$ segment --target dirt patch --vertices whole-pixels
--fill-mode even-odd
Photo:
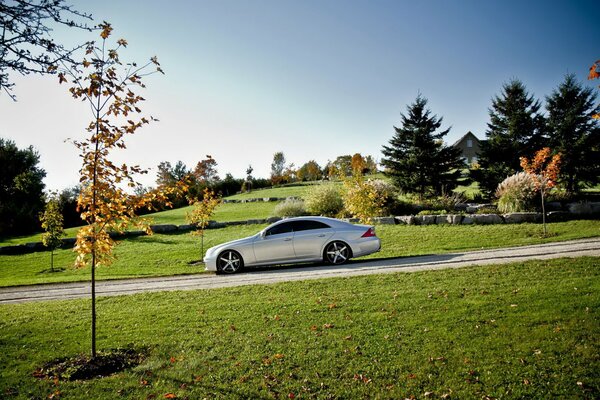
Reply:
[[[87,380],[109,376],[115,373],[132,368],[140,364],[146,357],[147,353],[147,349],[123,348],[125,349],[114,349],[98,352],[96,357],[92,358],[90,354],[81,354],[74,357],[57,359],[49,362],[34,371],[33,376],[42,379],[75,380]]]

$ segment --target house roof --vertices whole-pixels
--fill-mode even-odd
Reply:
[[[476,140],[477,142],[481,142],[481,140],[474,135],[471,131],[468,131],[468,132],[455,142],[452,146],[454,147],[458,145],[460,143],[468,138],[472,138]]]

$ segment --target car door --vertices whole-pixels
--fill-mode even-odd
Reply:
[[[266,230],[264,235],[257,237],[253,245],[257,264],[258,263],[283,262],[281,261],[290,260],[295,258],[293,243],[293,228],[291,222],[286,222],[275,225]]]
[[[294,238],[293,242],[295,254],[298,259],[320,259],[322,256],[321,252],[324,246],[334,233],[334,229],[322,222],[314,220],[300,220],[291,222],[293,223]]]

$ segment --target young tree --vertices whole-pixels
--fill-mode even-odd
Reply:
[[[246,179],[244,183],[246,187],[242,189],[242,192],[251,192],[253,184],[252,185],[253,180],[252,173],[254,169],[250,164],[246,170]]]
[[[286,160],[283,152],[276,152],[273,157],[273,161],[271,164],[271,180],[273,185],[281,183],[284,177],[284,173],[286,165]]]
[[[590,67],[589,71],[588,80],[599,79],[600,77],[600,60],[598,60]],[[592,118],[595,119],[600,120],[600,112],[595,113],[597,114],[592,115]]]
[[[39,165],[40,157],[37,151],[31,146],[25,149],[19,149],[13,141],[0,138],[0,164],[1,168],[0,179],[0,236],[11,234],[23,234],[33,232],[39,229],[39,214],[44,208],[43,190],[45,186],[43,182],[46,172]]]
[[[400,128],[394,127],[395,133],[388,146],[383,146],[381,165],[385,168],[384,173],[389,176],[401,191],[417,193],[421,197],[432,194],[441,194],[445,191],[450,191],[455,187],[460,176],[460,169],[463,165],[459,150],[452,147],[444,145],[443,139],[448,133],[450,129],[439,131],[443,119],[433,115],[427,107],[427,99],[419,95],[413,104],[407,106],[407,115],[401,113],[402,124]]]
[[[218,165],[215,159],[210,155],[206,155],[207,158],[198,162],[195,168],[193,173],[197,181],[202,184],[209,186],[213,184],[220,179],[217,172],[216,167]]]
[[[561,181],[568,193],[578,192],[581,184],[594,185],[600,181],[600,127],[598,120],[591,118],[600,111],[600,107],[596,103],[596,97],[591,88],[585,88],[578,82],[573,74],[568,74],[559,86],[546,99],[546,108],[548,112],[547,122],[549,139],[547,144],[556,151],[561,153]]]
[[[117,52],[128,44],[124,39],[118,39],[116,48],[109,49],[108,39],[112,31],[111,25],[105,22],[99,26],[101,40],[97,43],[91,42],[86,49],[86,56],[80,65],[73,67],[65,63],[58,75],[60,84],[69,77],[73,85],[69,90],[74,98],[88,102],[92,115],[92,120],[87,128],[87,138],[73,142],[79,150],[83,163],[80,173],[81,190],[78,200],[78,208],[86,225],[78,231],[75,250],[78,254],[77,266],[91,265],[92,329],[92,358],[96,358],[96,329],[95,274],[97,266],[110,264],[115,243],[109,235],[110,231],[121,232],[131,224],[138,225],[151,234],[147,220],[136,218],[135,210],[144,206],[151,207],[152,202],[167,200],[161,191],[153,191],[141,198],[127,194],[126,187],[133,188],[139,185],[135,180],[135,175],[148,172],[137,166],[117,165],[111,161],[110,156],[115,149],[125,149],[125,137],[151,121],[142,116],[141,104],[144,99],[135,93],[136,88],[144,88],[143,77],[154,72],[146,72],[151,65],[155,72],[162,72],[155,56],[149,62],[140,66],[134,63],[123,65]]]
[[[561,160],[561,155],[560,153],[552,155],[549,147],[546,147],[536,152],[534,158],[530,161],[525,157],[520,157],[520,164],[523,169],[534,178],[536,184],[536,188],[540,191],[543,222],[543,232],[545,237],[547,235],[545,205],[545,195],[548,190],[555,186],[559,175]]]
[[[70,49],[55,41],[51,34],[53,25],[60,25],[78,29],[91,30],[86,24],[86,20],[91,20],[91,15],[80,12],[68,5],[62,0],[3,0],[0,4],[0,57],[0,92],[4,91],[14,100],[16,99],[12,91],[14,84],[8,77],[9,70],[25,75],[32,73],[37,74],[55,73],[59,63],[72,62],[72,53],[83,45]]]
[[[192,233],[201,236],[201,245],[200,260],[202,260],[204,255],[203,245],[204,247],[204,231],[208,226],[212,215],[217,206],[221,203],[221,199],[217,197],[213,191],[205,187],[201,201],[195,201],[193,204],[193,208],[191,212],[187,214],[187,219],[189,223],[195,225],[197,229]]]
[[[46,204],[44,212],[40,216],[41,227],[46,231],[42,236],[43,245],[51,249],[51,258],[50,267],[51,272],[54,272],[54,265],[53,258],[55,249],[61,246],[62,242],[61,239],[65,234],[63,227],[63,218],[60,207],[58,196],[56,195],[51,195]]]
[[[499,183],[519,170],[519,157],[529,156],[540,146],[544,131],[544,118],[540,112],[541,103],[528,93],[523,83],[518,80],[513,80],[503,85],[501,94],[492,98],[492,107],[489,111],[490,119],[486,133],[487,140],[482,142],[479,157],[479,168],[473,170],[473,178],[478,181],[482,190],[489,196],[493,194]]]

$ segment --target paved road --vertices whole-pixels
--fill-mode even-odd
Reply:
[[[278,267],[253,270],[235,275],[218,275],[208,274],[106,281],[97,282],[96,289],[97,296],[108,296],[125,295],[144,292],[180,290],[195,290],[258,284],[268,284],[280,282],[374,274],[458,268],[474,265],[497,264],[535,259],[548,259],[562,257],[600,256],[600,238],[519,247],[411,257],[352,262],[342,266],[309,265],[290,267]],[[0,288],[0,304],[62,299],[85,298],[90,296],[90,284],[86,282],[78,283],[52,284]]]

